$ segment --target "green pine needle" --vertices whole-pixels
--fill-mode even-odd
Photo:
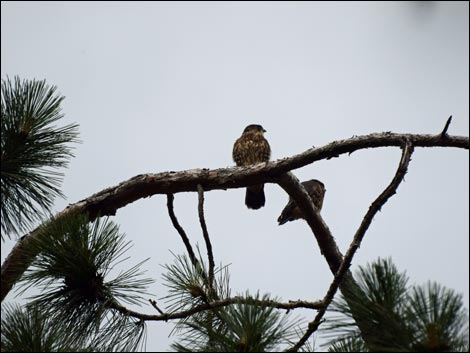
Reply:
[[[228,306],[197,313],[178,321],[173,332],[178,335],[179,341],[171,346],[177,351],[223,352],[228,351],[250,351],[257,352],[270,350],[277,351],[281,348],[283,344],[292,343],[292,339],[297,336],[294,327],[294,321],[289,321],[289,316],[282,311],[266,305],[261,305],[260,301],[270,301],[269,296],[265,295],[260,299],[259,293],[251,297],[247,292],[240,301]],[[167,271],[163,276],[166,285],[169,289],[169,293],[165,298],[169,304],[170,312],[186,310],[196,306],[216,300],[222,300],[230,297],[229,275],[227,266],[221,266],[215,270],[216,275],[213,292],[207,284],[207,266],[197,247],[198,261],[196,266],[192,263],[187,255],[176,256],[173,264],[164,266]]]
[[[296,335],[294,328],[297,323],[282,311],[270,306],[262,305],[259,301],[266,302],[270,300],[269,296],[265,295],[260,298],[259,294],[252,296],[246,292],[243,302],[233,304],[210,312],[203,316],[194,316],[184,323],[180,335],[180,341],[171,346],[177,351],[224,352],[237,351],[248,352],[280,351],[281,347],[286,347]],[[249,303],[251,298],[253,302]]]
[[[140,351],[144,348],[146,330],[144,322],[135,322],[122,315],[109,315],[107,323],[94,331],[90,331],[85,334],[77,335],[77,328],[70,325],[65,325],[39,306],[35,305],[28,305],[22,308],[17,305],[2,305],[2,322],[1,326],[2,336],[2,351],[11,352],[103,352]]]
[[[131,244],[124,241],[124,234],[119,233],[119,227],[111,221],[97,219],[91,225],[85,215],[71,215],[52,220],[40,228],[40,235],[32,241],[28,250],[38,254],[27,271],[20,280],[24,290],[36,285],[42,292],[32,297],[34,305],[38,305],[59,323],[68,327],[74,327],[71,333],[81,336],[89,336],[102,329],[103,322],[117,322],[122,327],[121,319],[123,315],[111,309],[112,304],[120,301],[136,304],[143,302],[143,294],[147,294],[146,289],[153,280],[140,277],[142,273],[140,267],[144,261],[126,271],[122,271],[113,279],[109,279],[116,264],[124,262],[123,256]],[[124,323],[131,319],[126,317]],[[135,327],[134,323],[129,327]]]
[[[1,106],[1,222],[2,237],[24,232],[36,222],[42,220],[45,214],[49,215],[55,196],[64,197],[60,190],[63,174],[57,171],[58,168],[66,167],[72,154],[72,149],[69,144],[78,142],[78,124],[71,124],[60,127],[53,124],[63,117],[61,110],[61,103],[65,97],[56,94],[56,86],[48,87],[44,81],[28,80],[21,80],[16,76],[13,82],[2,79],[1,86],[2,93]]]
[[[405,309],[410,328],[414,333],[414,338],[412,346],[415,351],[434,351],[438,352],[453,351],[468,351],[468,315],[462,307],[463,297],[452,290],[446,288],[436,283],[428,282],[425,285],[411,288],[409,296],[409,302]]]
[[[348,302],[341,296],[331,304],[330,311],[339,314],[331,317],[322,328],[322,332],[333,339],[329,343],[329,351],[372,351],[395,352],[402,351],[417,352],[468,351],[469,333],[467,312],[463,305],[462,296],[457,294],[453,291],[435,283],[428,283],[423,286],[407,287],[408,277],[404,272],[400,273],[390,259],[379,259],[370,265],[360,267],[355,278],[360,288],[360,293],[348,293]],[[361,327],[368,329],[367,336],[368,342],[362,341],[361,332],[356,323],[357,318],[362,321]]]
[[[2,337],[1,341],[2,351],[11,352],[29,352],[80,351],[80,347],[76,346],[70,336],[69,332],[60,325],[55,325],[52,319],[38,308],[33,306],[23,309],[16,305],[4,305],[2,308],[2,323],[1,325]]]
[[[168,308],[170,312],[184,310],[188,309],[196,305],[205,303],[208,301],[215,300],[230,296],[228,266],[215,267],[214,291],[212,291],[208,284],[208,268],[201,254],[198,246],[196,247],[198,259],[197,266],[194,266],[187,255],[174,255],[175,259],[173,264],[163,266],[166,271],[163,275],[164,284],[168,287],[169,291],[168,295],[164,297],[169,306]]]

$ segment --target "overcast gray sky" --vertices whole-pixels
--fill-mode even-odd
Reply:
[[[467,2],[314,3],[310,2],[226,2],[94,3],[1,2],[1,76],[44,79],[65,94],[63,123],[78,122],[83,143],[78,145],[62,186],[67,200],[57,200],[55,211],[138,174],[197,168],[216,168],[234,165],[231,156],[233,143],[249,123],[262,124],[272,148],[272,159],[283,158],[337,140],[371,132],[440,133],[449,115],[454,117],[448,133],[469,136],[469,10]],[[418,284],[432,279],[463,294],[467,308],[469,301],[469,158],[466,149],[416,149],[404,184],[375,218],[353,262],[352,270],[380,257],[389,257]],[[276,220],[289,197],[275,184],[266,185],[266,207],[254,212],[244,206],[244,189],[206,193],[205,213],[217,263],[230,264],[232,292],[267,292],[285,301],[298,299],[317,300],[323,297],[333,278],[308,226],[301,220],[278,227]],[[398,147],[359,151],[294,171],[300,180],[316,178],[324,182],[327,190],[322,214],[344,253],[370,204],[392,178],[401,155]],[[148,275],[158,280],[151,290],[159,297],[164,296],[161,265],[173,261],[170,251],[183,254],[185,248],[167,216],[166,196],[157,196],[130,204],[113,218],[133,243],[129,266],[149,257]],[[204,244],[197,216],[197,194],[187,193],[175,196],[175,211],[193,243]],[[167,350],[173,337],[167,338],[172,326],[166,323],[150,323],[147,350]],[[13,240],[2,243],[2,261],[13,245]],[[309,321],[316,313],[299,311]],[[140,311],[156,313],[149,305]]]

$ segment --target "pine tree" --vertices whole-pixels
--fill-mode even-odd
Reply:
[[[60,187],[63,175],[58,168],[67,166],[69,158],[73,156],[70,144],[78,142],[78,125],[74,124],[58,127],[52,125],[62,118],[60,105],[64,98],[56,93],[56,87],[49,87],[45,81],[22,80],[16,77],[12,83],[9,79],[2,80],[2,133],[1,137],[2,233],[11,236],[29,230],[39,222],[38,235],[29,241],[25,250],[27,256],[33,259],[18,282],[23,293],[32,286],[41,292],[31,297],[25,306],[2,304],[2,351],[135,351],[145,348],[146,322],[134,316],[123,304],[141,304],[147,294],[146,288],[153,281],[142,277],[141,262],[111,279],[110,271],[119,263],[130,246],[116,224],[106,219],[91,219],[85,214],[70,214],[56,218],[50,215],[55,196],[63,196]],[[176,350],[229,351],[262,351],[276,348],[291,337],[293,324],[272,307],[266,305],[270,300],[268,296],[251,295],[247,293],[229,306],[205,311],[185,317],[176,324],[175,332],[185,334],[183,340],[173,346]],[[175,264],[166,266],[167,272],[164,278],[169,289],[168,312],[176,312],[230,297],[227,266],[215,270],[216,279],[200,256],[196,262],[186,256],[176,256]]]
[[[336,352],[378,351],[387,352],[439,352],[468,351],[469,347],[468,336],[468,315],[463,304],[462,296],[434,282],[429,282],[423,285],[408,286],[409,277],[403,272],[399,272],[390,259],[379,259],[371,264],[359,268],[356,275],[357,281],[362,292],[359,296],[355,293],[350,293],[349,304],[341,295],[331,306],[332,311],[338,314],[330,319],[323,329],[324,333],[335,338],[330,343],[329,351]],[[368,343],[362,340],[359,329],[352,317],[351,300],[354,304],[354,314],[360,316],[369,323],[370,334]]]
[[[1,87],[2,93],[1,108],[1,227],[3,240],[5,234],[12,236],[28,230],[34,223],[43,220],[45,216],[49,216],[52,205],[56,196],[64,196],[60,190],[63,174],[56,169],[67,166],[69,158],[73,155],[70,143],[78,142],[78,125],[74,124],[57,127],[52,125],[63,117],[60,105],[64,98],[56,93],[56,87],[48,87],[45,81],[27,80],[21,80],[16,76],[13,83],[8,79],[2,80]]]
[[[196,190],[199,196],[198,210],[209,261],[204,260],[198,249],[195,253],[173,210],[173,194],[166,190],[170,217],[186,247],[188,255],[175,255],[175,263],[165,266],[164,279],[168,292],[165,311],[160,310],[155,300],[149,301],[160,314],[143,314],[128,309],[125,304],[143,304],[151,280],[143,276],[142,261],[114,276],[111,269],[124,266],[124,255],[130,246],[116,224],[99,213],[104,210],[112,214],[115,209],[88,209],[83,208],[51,216],[51,210],[55,197],[63,195],[60,189],[63,174],[57,170],[66,166],[73,154],[70,144],[78,142],[78,125],[54,126],[62,117],[60,105],[64,98],[43,81],[16,79],[12,82],[8,79],[2,81],[1,122],[1,222],[2,238],[15,236],[40,224],[23,243],[21,239],[15,253],[16,258],[6,266],[10,271],[20,273],[21,278],[13,276],[6,283],[18,283],[24,292],[33,286],[41,291],[24,306],[2,304],[2,351],[137,351],[145,347],[146,320],[177,320],[174,332],[178,340],[171,347],[178,351],[291,351],[312,349],[305,343],[322,322],[322,316],[339,287],[343,296],[334,303],[333,309],[341,315],[328,322],[324,329],[332,339],[330,351],[468,351],[468,321],[461,296],[435,283],[409,287],[407,276],[397,270],[390,260],[381,260],[360,269],[355,280],[348,270],[353,256],[374,215],[395,191],[406,172],[413,148],[410,137],[406,137],[399,168],[391,183],[372,205],[344,258],[340,253],[327,227],[315,221],[321,218],[314,207],[304,216],[317,237],[321,233],[319,244],[335,277],[324,299],[317,302],[295,301],[284,303],[261,293],[231,296],[228,267],[223,265],[216,268],[203,211],[203,187],[198,182]],[[302,322],[291,316],[290,309],[307,308],[319,311],[315,320],[308,324],[306,332],[297,329]],[[452,141],[465,147],[465,141],[445,134],[451,119],[433,144]],[[280,183],[292,192],[299,183],[294,176],[285,174]],[[4,273],[2,264],[2,299]],[[312,206],[311,200],[306,199],[306,205]]]
[[[1,120],[1,214],[2,241],[5,233],[10,237],[31,228],[37,222],[44,222],[39,229],[40,235],[29,242],[26,251],[31,253],[34,259],[20,281],[25,290],[33,286],[41,289],[41,294],[32,298],[24,308],[17,305],[2,304],[2,351],[106,351],[137,350],[144,341],[145,323],[130,317],[119,306],[119,302],[140,303],[145,288],[151,281],[140,277],[140,263],[121,273],[115,279],[109,279],[109,271],[130,246],[113,222],[98,219],[90,223],[87,215],[73,214],[56,220],[52,218],[44,223],[45,216],[49,217],[54,198],[62,195],[60,188],[63,174],[56,169],[66,166],[72,154],[70,143],[78,142],[78,125],[72,124],[61,127],[54,126],[62,117],[60,105],[64,98],[56,93],[56,87],[49,87],[45,81],[22,80],[16,77],[13,83],[8,79],[2,81]]]

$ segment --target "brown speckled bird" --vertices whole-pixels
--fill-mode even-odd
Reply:
[[[318,180],[314,179],[308,181],[302,182],[302,184],[312,199],[312,200],[319,212],[321,210],[325,193],[324,184]],[[304,217],[302,212],[293,199],[289,198],[288,204],[286,205],[278,219],[279,226],[289,221],[293,221]]]
[[[269,161],[271,152],[269,143],[264,137],[264,132],[266,132],[261,125],[252,124],[247,126],[244,130],[240,138],[238,138],[234,144],[232,157],[237,166],[246,166]],[[245,201],[246,206],[251,209],[258,209],[264,206],[265,204],[264,184],[258,184],[247,187]]]

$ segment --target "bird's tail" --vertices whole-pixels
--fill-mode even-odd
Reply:
[[[282,225],[289,221],[290,221],[294,220],[291,213],[292,210],[288,207],[285,207],[280,215],[277,220],[279,225]]]
[[[265,204],[264,184],[260,184],[258,185],[254,185],[247,188],[246,191],[245,203],[248,208],[253,209],[258,209],[264,206]]]
[[[302,215],[300,210],[296,205],[296,203],[290,198],[288,203],[282,211],[280,216],[279,216],[277,222],[278,220],[279,225],[282,225],[288,222],[293,221],[297,219],[302,218]]]

